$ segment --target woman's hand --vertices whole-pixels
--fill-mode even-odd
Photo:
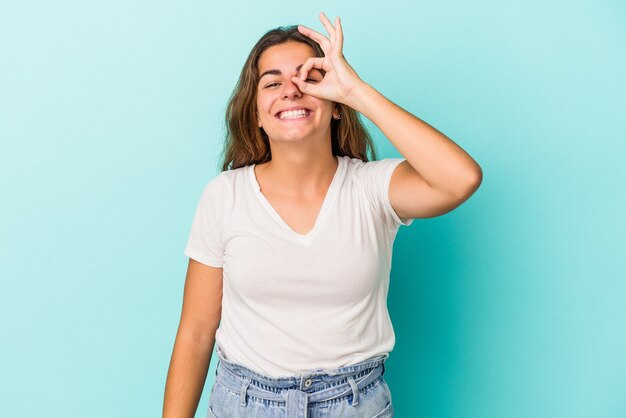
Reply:
[[[343,35],[339,17],[336,18],[334,27],[322,11],[320,19],[331,39],[309,28],[299,25],[298,30],[318,43],[324,52],[325,57],[310,57],[301,68],[299,77],[293,77],[292,80],[302,92],[319,98],[350,105],[350,96],[356,87],[364,83],[345,59],[342,52],[343,42]],[[314,68],[325,71],[324,79],[317,83],[305,83],[308,73]]]

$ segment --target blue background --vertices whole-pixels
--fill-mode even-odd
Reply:
[[[342,17],[345,36],[344,55],[362,78],[398,104],[440,130],[472,155],[483,169],[484,181],[475,196],[451,213],[401,228],[395,244],[389,306],[397,338],[386,372],[398,417],[626,417],[626,328],[625,199],[626,8],[621,1],[342,1],[294,2],[124,1],[19,1],[0,2],[0,336],[0,417],[152,417],[161,415],[164,385],[180,313],[187,260],[182,253],[202,187],[217,173],[223,137],[223,111],[250,48],[268,28],[299,22],[323,32],[318,13]],[[370,122],[381,158],[401,156]],[[215,366],[215,354],[196,417],[204,417]]]

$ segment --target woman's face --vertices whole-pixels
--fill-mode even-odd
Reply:
[[[304,43],[296,42],[288,42],[270,47],[261,54],[258,64],[260,78],[257,88],[257,110],[258,126],[262,127],[271,140],[296,140],[314,136],[327,136],[330,141],[330,122],[334,106],[333,102],[302,93],[297,86],[291,81],[291,77],[298,76],[300,66],[305,63],[307,58],[315,56],[313,49]],[[319,70],[313,69],[308,73],[306,82],[316,83],[322,80],[323,76]]]

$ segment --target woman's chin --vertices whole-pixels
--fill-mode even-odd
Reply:
[[[270,136],[274,141],[298,141],[305,140],[311,136],[309,130],[292,130],[289,132],[282,132],[280,135]]]

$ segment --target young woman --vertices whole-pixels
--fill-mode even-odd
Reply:
[[[400,225],[410,225],[413,219],[439,216],[462,204],[478,187],[483,177],[479,165],[457,145],[435,129],[385,98],[357,75],[342,55],[343,35],[339,18],[332,24],[322,12],[320,19],[329,37],[302,26],[273,29],[265,34],[250,52],[226,112],[228,130],[223,171],[208,183],[200,198],[185,251],[189,258],[181,318],[166,384],[163,417],[194,417],[216,341],[219,360],[209,403],[208,417],[390,417],[394,415],[389,388],[384,379],[385,362],[396,341],[386,305],[393,243]],[[371,139],[361,123],[357,111],[373,121],[404,157],[367,161],[368,149],[374,154]]]

